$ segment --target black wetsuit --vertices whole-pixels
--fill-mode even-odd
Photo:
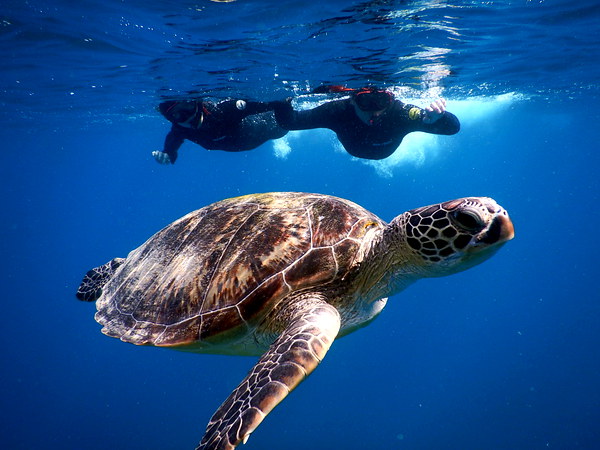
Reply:
[[[203,121],[199,129],[187,128],[174,123],[165,139],[163,152],[167,153],[172,163],[176,160],[178,150],[186,139],[195,143],[209,150],[221,150],[233,152],[244,151],[253,149],[272,139],[282,138],[288,132],[278,125],[270,104],[250,101],[245,101],[245,109],[239,109],[236,105],[236,100],[225,100],[216,104],[211,102],[202,102],[204,116]]]
[[[423,121],[425,114],[424,109],[395,100],[388,110],[368,124],[364,122],[357,116],[354,105],[349,98],[330,101],[312,109],[297,111],[293,109],[290,103],[285,101],[273,102],[277,119],[282,128],[289,130],[302,130],[320,128],[325,128],[333,130],[348,153],[356,157],[368,159],[383,159],[391,155],[398,147],[403,139],[408,133],[418,131],[436,134],[451,135],[459,132],[460,126],[457,117],[447,111],[434,123],[428,124]]]

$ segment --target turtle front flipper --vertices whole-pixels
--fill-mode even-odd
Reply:
[[[101,266],[89,270],[84,277],[77,291],[76,296],[79,300],[91,302],[96,301],[101,296],[103,287],[112,276],[118,267],[122,265],[125,260],[124,258],[115,258]]]
[[[241,442],[246,442],[249,436],[258,426],[269,412],[280,402],[309,374],[313,371],[324,357],[340,328],[340,315],[335,308],[317,297],[303,300],[294,305],[285,330],[215,413],[208,424],[206,432],[197,450],[232,450]]]

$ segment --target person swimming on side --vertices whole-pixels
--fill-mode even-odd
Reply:
[[[186,139],[199,145],[208,150],[220,150],[232,152],[251,150],[270,140],[284,137],[287,131],[279,126],[275,119],[271,104],[253,101],[229,99],[218,102],[214,102],[200,99],[179,101],[167,101],[160,103],[158,108],[161,114],[173,124],[165,139],[163,151],[153,151],[152,155],[156,161],[162,164],[174,164],[177,158],[179,149]]]
[[[387,158],[396,151],[402,140],[408,133],[418,131],[435,134],[446,135],[456,134],[461,128],[458,118],[446,110],[446,101],[441,98],[432,102],[428,108],[424,109],[403,102],[395,98],[391,91],[372,87],[367,87],[355,90],[341,87],[319,87],[312,93],[349,92],[349,97],[329,101],[312,109],[304,110],[294,110],[289,99],[282,101],[272,102],[277,120],[281,127],[287,130],[303,130],[319,128],[326,128],[335,132],[340,142],[348,153],[356,157],[375,160]]]

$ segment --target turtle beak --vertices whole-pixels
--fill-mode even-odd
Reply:
[[[492,221],[490,225],[479,238],[477,241],[492,245],[495,244],[504,243],[514,238],[514,226],[506,211],[502,210]]]

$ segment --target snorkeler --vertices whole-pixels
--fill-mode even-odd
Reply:
[[[348,153],[356,157],[368,159],[383,159],[393,154],[408,133],[418,131],[443,135],[456,134],[460,128],[460,123],[456,116],[446,111],[446,100],[438,99],[425,109],[405,103],[395,98],[391,91],[369,87],[355,90],[336,86],[326,86],[315,89],[312,93],[350,93],[349,97],[329,101],[312,109],[299,111],[292,109],[291,100],[273,102],[276,117],[281,127],[287,130],[302,130],[320,128],[332,129]]]
[[[162,115],[173,124],[165,139],[163,151],[153,151],[152,155],[160,164],[174,164],[178,155],[178,151],[185,139],[193,142],[209,150],[221,150],[233,152],[244,151],[253,149],[272,139],[282,138],[288,132],[279,126],[274,116],[271,105],[266,103],[242,100],[224,100],[217,103],[199,99],[183,101],[167,101],[160,103],[158,108]]]

